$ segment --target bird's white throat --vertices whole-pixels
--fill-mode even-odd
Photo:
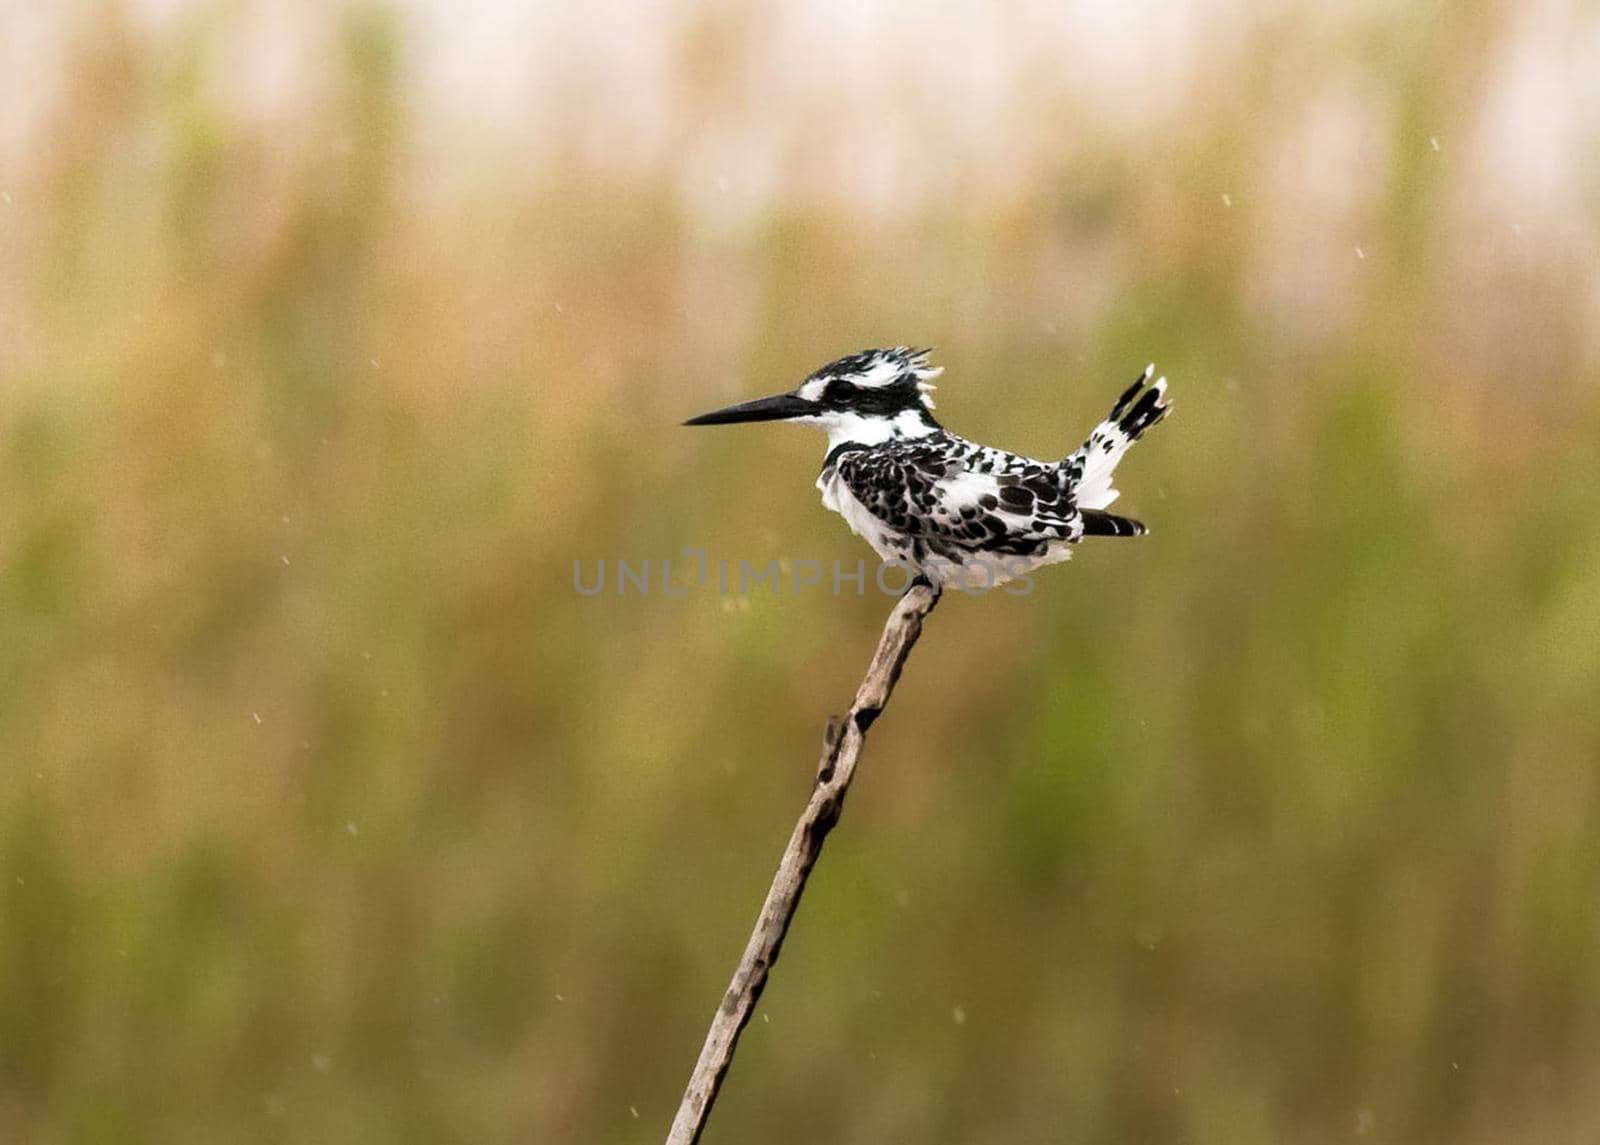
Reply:
[[[915,438],[931,434],[936,431],[916,410],[905,410],[891,417],[865,416],[849,411],[831,411],[808,418],[827,432],[829,451],[845,443],[873,446],[898,438]]]

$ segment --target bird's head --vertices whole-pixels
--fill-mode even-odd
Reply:
[[[927,351],[898,347],[868,350],[842,358],[815,371],[792,391],[735,405],[687,420],[684,425],[709,425],[772,420],[798,421],[816,425],[828,432],[831,444],[852,442],[870,445],[893,438],[923,436],[940,428],[932,415],[931,380],[943,371],[928,364]]]

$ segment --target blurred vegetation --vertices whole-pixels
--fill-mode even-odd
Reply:
[[[1042,456],[1066,453],[1149,358],[1172,378],[1178,413],[1135,452],[1120,484],[1151,538],[1089,545],[1027,595],[946,601],[885,717],[706,1137],[713,1142],[1569,1142],[1600,1132],[1600,518],[1596,223],[1600,180],[1588,15],[1537,5],[1191,10],[1181,58],[1077,68],[1079,32],[991,16],[997,49],[951,31],[928,59],[904,59],[890,24],[799,70],[822,86],[797,90],[771,63],[795,28],[737,4],[685,5],[653,31],[662,68],[555,69],[537,139],[436,108],[422,79],[440,14],[426,5],[0,6],[12,37],[0,177],[0,1141],[44,1143],[646,1141],[660,1139],[809,780],[824,716],[847,702],[888,605],[879,595],[577,595],[571,563],[678,557],[845,561],[868,555],[810,488],[822,443],[791,427],[679,432],[682,416],[791,385],[818,363],[869,344],[932,343],[947,369],[939,410],[961,432]],[[633,148],[607,97],[627,91],[656,109],[656,146]],[[276,49],[295,60],[252,102],[253,61]],[[1005,61],[980,93],[960,65],[986,51]],[[527,68],[562,58],[563,44],[528,43]]]

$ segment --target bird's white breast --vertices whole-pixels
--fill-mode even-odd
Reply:
[[[863,538],[884,561],[902,559],[905,554],[903,547],[896,543],[897,535],[858,500],[836,468],[831,468],[819,476],[817,483],[824,507],[840,514],[855,534]]]

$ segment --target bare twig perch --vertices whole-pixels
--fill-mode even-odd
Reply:
[[[714,1018],[670,1132],[666,1145],[691,1145],[699,1140],[723,1079],[731,1063],[739,1035],[750,1018],[776,959],[808,878],[828,834],[839,817],[867,731],[887,703],[904,664],[921,631],[923,621],[939,598],[926,582],[918,580],[900,600],[887,621],[870,666],[844,720],[830,720],[812,794],[792,834],[736,972]]]

